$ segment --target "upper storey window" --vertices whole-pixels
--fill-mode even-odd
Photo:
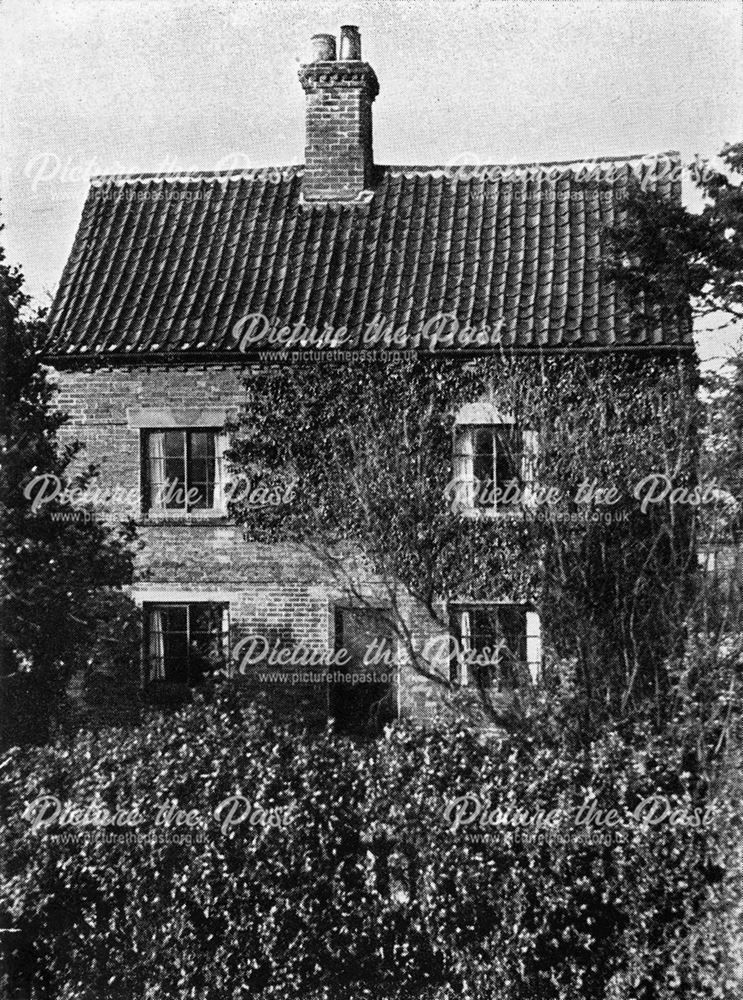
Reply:
[[[218,429],[191,429],[143,430],[142,455],[142,475],[144,510],[149,513],[164,512],[180,512],[186,514],[197,512],[224,513],[223,464],[224,438]]]
[[[463,407],[457,418],[454,431],[453,489],[451,493],[453,508],[459,512],[484,515],[493,515],[518,510],[528,499],[533,483],[533,473],[536,456],[536,433],[524,427],[511,416],[501,414],[490,404],[480,403]]]

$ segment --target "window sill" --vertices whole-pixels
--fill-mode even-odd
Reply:
[[[226,513],[215,510],[211,511],[201,511],[188,513],[180,511],[162,511],[143,513],[140,518],[140,522],[143,526],[162,525],[186,525],[223,526],[232,523]]]
[[[143,688],[144,701],[152,705],[162,707],[177,707],[188,704],[193,700],[193,690],[187,683],[161,680],[147,682]]]
[[[524,518],[530,512],[532,508],[525,504],[521,504],[505,509],[481,508],[465,508],[455,512],[459,516],[470,519],[477,520],[515,520]]]
[[[456,695],[466,702],[476,701],[484,697],[493,705],[504,705],[512,701],[519,696],[524,696],[530,687],[523,685],[516,686],[509,688],[485,687],[481,688],[474,684],[461,685],[456,683],[453,689]]]

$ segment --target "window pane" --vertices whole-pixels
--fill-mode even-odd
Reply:
[[[179,683],[186,683],[188,674],[187,607],[164,607],[158,610],[162,623],[162,652],[164,667],[164,680]]]
[[[472,624],[472,631],[473,641],[479,645],[490,643],[491,645],[497,641],[498,633],[498,614],[496,606],[484,606],[475,608],[470,611],[470,620]]]
[[[215,459],[215,431],[195,431],[190,433],[190,452],[188,473],[189,493],[189,506],[196,509],[211,509],[214,505]]]
[[[190,433],[191,441],[191,450],[192,458],[209,459],[213,461],[214,455],[214,431],[194,431]]]
[[[207,674],[224,664],[224,637],[222,629],[224,609],[222,605],[197,603],[189,605],[164,605],[150,608],[148,621],[149,637],[149,680],[165,680],[173,683],[196,684]]]
[[[188,683],[188,643],[186,633],[171,633],[165,632],[164,637],[165,680],[176,683]]]
[[[493,452],[493,448],[494,428],[476,428],[474,434],[474,449],[475,455],[487,455],[492,456]]]
[[[449,634],[450,638],[449,649],[449,680],[453,683],[463,683],[461,657],[461,653],[464,647],[463,642],[463,613],[452,608],[449,617]]]
[[[147,483],[148,491],[145,501],[147,509],[163,507],[163,489],[165,477],[164,433],[156,431],[150,431],[145,434],[146,452],[146,467],[143,471],[143,480]]]
[[[212,509],[214,505],[214,481],[203,468],[196,467],[191,469],[189,476],[189,507],[192,509]]]
[[[522,667],[526,660],[526,612],[521,606],[491,605],[471,608],[456,612],[454,633],[460,641],[460,648],[464,647],[464,615],[468,618],[467,673],[470,685],[487,688],[496,687],[500,690],[511,690],[518,685]]]
[[[208,633],[215,630],[219,630],[221,626],[221,615],[222,611],[221,606],[200,603],[190,605],[191,619],[191,632]]]
[[[163,443],[165,474],[164,499],[163,506],[167,509],[182,509],[185,505],[185,488],[186,484],[185,469],[185,432],[172,430],[163,432]]]
[[[494,456],[495,436],[493,428],[478,428],[474,430],[473,469],[475,497],[475,505],[479,507],[492,507],[495,469],[494,462]]]
[[[147,624],[148,648],[148,669],[147,676],[149,680],[163,679],[165,675],[163,631],[163,623],[161,611],[157,609],[150,609]]]
[[[498,488],[504,489],[508,483],[514,480],[520,482],[521,448],[521,434],[515,427],[500,427],[495,430],[496,445],[495,450],[495,480]]]
[[[224,661],[224,637],[222,632],[223,606],[213,604],[194,604],[189,606],[190,620],[190,657],[189,684],[197,684],[208,674],[222,666]]]
[[[471,636],[471,645],[474,656],[478,662],[471,663],[469,672],[474,684],[488,688],[492,686],[498,674],[499,652],[499,636],[497,610],[493,607],[480,607],[470,610]]]
[[[171,632],[181,632],[185,634],[187,631],[187,610],[186,606],[167,606],[162,608],[161,612],[163,623],[164,631]]]
[[[506,688],[518,687],[521,666],[526,660],[526,613],[522,608],[505,606],[498,609],[500,640],[499,662],[501,685]]]

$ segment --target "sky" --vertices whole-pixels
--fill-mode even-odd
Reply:
[[[283,0],[0,0],[0,205],[8,260],[22,265],[30,292],[43,304],[56,289],[74,237],[91,175],[113,172],[147,172],[303,162],[304,98],[296,70],[309,56],[311,34],[327,31],[337,35],[340,24],[357,24],[362,32],[362,57],[376,69],[381,91],[374,105],[374,155],[377,163],[498,163],[575,159],[680,150],[685,161],[715,155],[726,142],[743,140],[743,0],[369,0],[347,3]],[[723,356],[738,339],[739,330],[700,331],[697,342],[702,360]],[[684,192],[695,205],[690,184]]]

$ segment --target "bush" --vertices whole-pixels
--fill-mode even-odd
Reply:
[[[81,734],[44,748],[12,752],[1,774],[5,873],[0,908],[5,927],[13,927],[5,993],[23,997],[24,975],[38,1000],[308,998],[486,997],[490,1000],[630,1000],[724,996],[724,982],[716,986],[712,941],[698,957],[695,930],[719,902],[718,822],[706,828],[629,822],[616,835],[579,839],[574,824],[558,828],[563,837],[541,842],[509,838],[503,829],[453,828],[452,798],[476,794],[495,807],[519,806],[530,811],[581,804],[588,796],[602,809],[633,810],[647,795],[664,794],[674,805],[703,809],[710,791],[683,742],[612,731],[582,750],[565,743],[556,728],[536,726],[495,740],[461,729],[429,731],[406,725],[394,726],[380,741],[356,743],[327,732],[312,737],[289,725],[279,725],[233,685],[170,716],[155,715],[137,729]],[[43,793],[77,804],[137,810],[147,820],[135,828],[51,826],[33,831],[22,811]],[[213,815],[216,804],[238,792],[264,810],[222,832]],[[171,800],[210,819],[204,829],[152,825],[159,806]]]

